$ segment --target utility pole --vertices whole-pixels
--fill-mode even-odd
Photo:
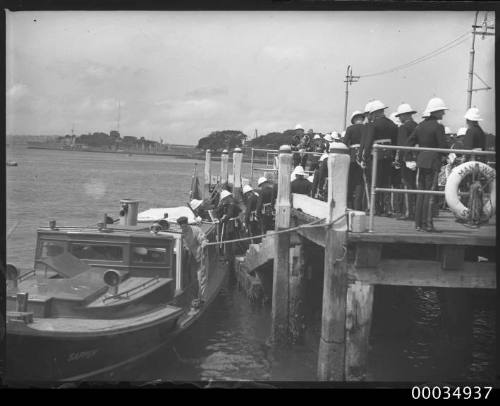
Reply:
[[[347,68],[346,76],[344,82],[346,83],[345,96],[345,101],[344,120],[344,124],[343,128],[345,131],[346,127],[347,110],[348,106],[348,86],[353,84],[352,83],[352,82],[356,82],[359,80],[360,76],[353,76],[352,73],[352,69],[350,65]]]
[[[468,77],[467,103],[467,109],[471,108],[472,102],[472,92],[482,90],[487,90],[492,89],[487,84],[485,88],[473,89],[474,64],[475,48],[475,39],[476,35],[482,35],[482,40],[486,36],[495,34],[492,32],[488,32],[488,29],[494,29],[494,26],[490,26],[487,24],[486,13],[484,21],[482,25],[477,25],[478,13],[480,12],[476,10],[472,34],[472,44],[470,52],[470,59]],[[482,27],[483,31],[477,31],[475,30]],[[475,75],[484,83],[480,77]]]

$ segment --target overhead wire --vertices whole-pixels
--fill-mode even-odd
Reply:
[[[470,33],[470,31],[466,31],[458,37],[453,40],[430,52],[406,63],[378,72],[368,74],[360,75],[359,76],[364,78],[369,77],[377,76],[389,73],[410,67],[417,64],[425,61],[432,58],[453,48],[461,44],[469,39],[468,36]]]

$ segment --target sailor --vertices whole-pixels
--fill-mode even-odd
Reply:
[[[203,232],[200,227],[188,224],[188,218],[184,216],[177,218],[177,222],[182,230],[182,238],[184,245],[191,255],[193,259],[191,269],[195,269],[197,273],[198,285],[198,300],[193,301],[193,307],[202,306],[205,301],[205,294],[208,280],[207,275],[204,248],[208,241],[206,236]]]
[[[298,153],[301,142],[304,135],[304,131],[303,127],[299,124],[298,123],[295,127],[294,134],[292,138],[291,144],[291,148],[293,152],[294,150],[293,157],[293,165],[294,167],[300,164],[301,158],[300,154]]]
[[[222,240],[225,241],[239,238],[241,225],[238,217],[241,211],[231,192],[227,190],[222,190],[220,196],[219,204],[216,209],[217,215],[222,226]],[[233,255],[234,247],[234,243],[227,243],[225,246],[225,253],[226,259],[230,259]]]
[[[445,105],[443,100],[437,97],[429,100],[426,110],[430,115],[423,122],[419,123],[408,139],[408,146],[415,146],[417,143],[420,147],[437,148],[447,148],[444,127],[444,126],[437,121],[441,120],[448,109]],[[417,187],[421,190],[436,190],[437,186],[438,176],[444,155],[440,153],[432,151],[419,151],[416,158],[417,174]],[[415,218],[415,226],[417,231],[424,230],[430,232],[435,231],[432,218],[432,208],[434,200],[434,195],[418,194],[416,199]]]
[[[308,159],[308,154],[304,153],[313,151],[312,144],[314,132],[313,129],[309,129],[302,139],[299,145],[300,157],[301,157],[300,164],[303,168],[306,167],[306,166]]]
[[[245,204],[244,225],[248,232],[249,236],[255,236],[260,234],[260,227],[259,220],[257,214],[258,193],[249,185],[243,185],[243,203]]]
[[[297,166],[295,169],[295,179],[291,183],[291,193],[303,194],[308,196],[311,194],[312,184],[306,177],[306,174],[302,166]]]
[[[276,197],[275,193],[275,189],[272,183],[265,177],[260,177],[258,180],[259,191],[258,192],[259,195],[257,205],[257,214],[260,222],[261,228],[261,233],[264,234],[269,230],[274,230],[274,206]]]
[[[214,203],[213,205],[210,199],[199,200],[197,199],[193,199],[189,204],[192,210],[196,217],[200,217],[202,220],[211,221],[212,219],[209,213],[209,211],[216,209]]]
[[[355,210],[363,210],[363,192],[364,188],[363,183],[363,170],[357,162],[357,156],[364,126],[363,124],[364,118],[364,113],[358,110],[353,112],[350,119],[351,125],[347,127],[345,135],[343,139],[344,144],[349,148],[351,158],[349,170],[348,183],[348,207],[349,207]]]
[[[416,162],[416,153],[413,151],[405,151],[397,150],[396,153],[395,161],[400,168],[401,183],[404,189],[416,189],[416,171],[412,163],[407,167],[406,162]],[[417,112],[408,104],[404,103],[397,107],[396,116],[402,124],[398,128],[397,145],[402,146],[407,146],[409,137],[417,126],[417,124],[413,119],[412,115]],[[415,199],[415,194],[406,193],[404,194],[403,209],[398,220],[414,219]]]
[[[469,150],[475,150],[482,151],[486,149],[486,137],[484,132],[477,122],[482,121],[479,112],[478,108],[473,107],[468,109],[464,117],[466,120],[467,128],[466,133],[463,140],[463,148]],[[483,161],[485,156],[473,156],[467,157],[462,161],[471,160],[476,160]]]
[[[327,191],[328,167],[328,153],[325,152],[319,159],[319,169],[315,172],[313,180],[312,196],[317,199],[321,200],[326,201]]]
[[[371,167],[373,143],[392,145],[396,143],[397,139],[397,126],[389,119],[385,115],[384,110],[387,108],[379,99],[369,103],[369,107],[368,122],[365,126],[365,131],[360,146],[358,157],[362,167]],[[392,151],[388,150],[379,150],[378,154],[376,187],[389,188],[391,184],[391,176],[393,157]],[[382,192],[376,195],[376,214],[384,216],[392,216],[390,205],[390,194]]]

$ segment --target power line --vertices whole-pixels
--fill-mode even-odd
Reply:
[[[360,75],[360,77],[371,77],[393,72],[399,70],[412,66],[416,64],[427,60],[453,48],[464,42],[469,38],[465,37],[470,34],[469,30],[453,40],[434,50],[420,57],[410,61],[404,64],[396,66],[392,68],[382,71],[370,74]]]

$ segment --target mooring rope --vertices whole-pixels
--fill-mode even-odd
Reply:
[[[250,237],[246,237],[230,240],[214,242],[209,242],[204,245],[205,247],[214,245],[230,243],[244,241],[255,239],[263,237],[268,237],[284,233],[286,233],[301,229],[323,227],[327,227],[332,225],[346,216],[346,213],[343,213],[331,221],[331,222],[319,224],[314,224],[324,220],[325,219],[317,219],[309,223],[298,226],[276,231],[269,233]]]

